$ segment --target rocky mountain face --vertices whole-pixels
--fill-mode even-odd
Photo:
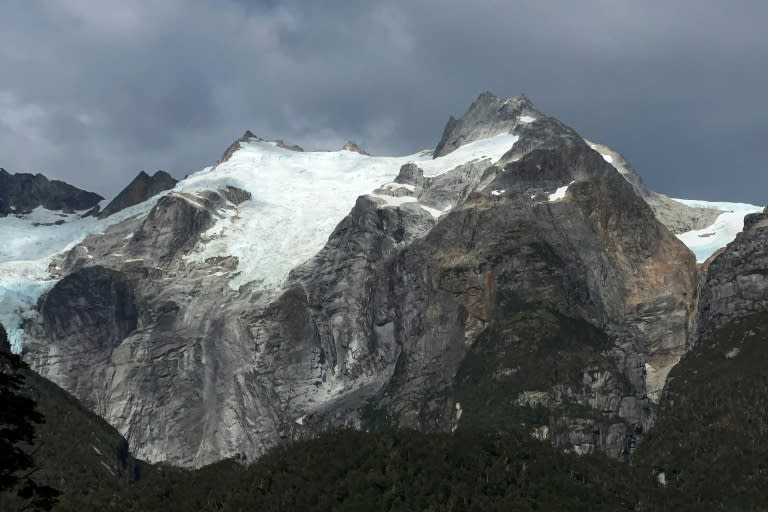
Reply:
[[[459,428],[463,425],[496,427],[507,418],[529,425],[538,436],[583,453],[599,450],[620,458],[628,454],[636,439],[650,424],[652,406],[665,376],[684,351],[687,319],[691,310],[696,266],[685,248],[654,217],[648,205],[635,195],[627,182],[571,130],[553,119],[540,119],[518,130],[520,141],[498,166],[486,185],[469,196],[426,235],[398,253],[377,277],[383,281],[376,290],[373,325],[381,332],[391,332],[400,353],[397,368],[384,393],[369,402],[374,420],[428,430]],[[555,191],[565,187],[561,198]]]
[[[700,283],[699,304],[691,343],[695,345],[718,329],[730,323],[768,310],[768,207],[764,212],[747,215],[744,220],[744,228],[729,245],[707,261]]]
[[[713,224],[721,213],[718,209],[686,206],[662,194],[649,190],[636,170],[616,151],[604,145],[590,142],[590,147],[600,153],[607,162],[611,163],[632,186],[636,194],[642,198],[652,209],[656,217],[675,234],[701,229]]]
[[[34,174],[22,173],[10,174],[4,169],[0,168],[0,217],[14,213],[25,214],[40,206],[49,210],[62,210],[68,212],[90,210],[105,198],[94,193],[85,191],[63,182],[56,180],[49,180],[41,174]]]
[[[99,217],[104,218],[124,209],[143,202],[155,195],[159,193],[173,188],[177,182],[174,178],[164,171],[160,170],[151,176],[143,171],[140,172],[128,186],[124,189],[99,213]]]
[[[690,250],[673,234],[711,224],[714,210],[690,207],[649,191],[628,163],[607,147],[587,142],[572,129],[536,110],[525,96],[503,100],[485,92],[458,121],[451,117],[435,150],[405,159],[377,159],[349,151],[323,155],[285,150],[248,132],[227,149],[218,164],[190,178],[206,188],[184,188],[185,180],[130,217],[91,234],[51,262],[51,277],[57,280],[25,322],[24,357],[39,372],[72,393],[126,437],[138,458],[195,467],[230,456],[251,461],[285,439],[308,437],[335,425],[367,429],[397,426],[429,431],[520,427],[567,450],[582,453],[601,452],[626,460],[651,426],[666,377],[706,324],[730,311],[723,298],[740,293],[747,309],[764,305],[746,305],[760,276],[738,260],[759,251],[759,217],[748,217],[749,229],[729,247],[733,260],[719,256],[701,273]],[[269,198],[258,195],[267,176],[257,174],[274,152],[301,177],[307,169],[329,165],[367,166],[391,180],[358,197],[351,210],[328,231],[325,246],[277,282],[249,277],[248,252],[233,254],[247,238],[271,227]],[[213,254],[209,249],[251,213],[252,225]],[[259,187],[240,189],[234,175],[248,165]],[[731,291],[728,272],[739,274],[743,287]],[[275,245],[275,258],[291,257],[292,248]],[[306,175],[315,187],[327,186],[329,178]],[[323,228],[313,223],[298,241]],[[327,200],[338,198],[333,186]],[[279,265],[265,256],[265,265]]]

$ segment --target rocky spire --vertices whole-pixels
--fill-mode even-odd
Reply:
[[[517,96],[507,99],[502,99],[489,92],[484,92],[471,104],[464,116],[459,119],[450,117],[446,125],[441,139],[434,152],[435,157],[442,156],[451,152],[463,144],[502,133],[510,132],[517,124],[530,122],[542,115],[535,109],[529,99],[524,95]]]
[[[106,217],[124,209],[142,202],[163,191],[173,188],[178,181],[164,171],[160,170],[151,176],[142,171],[135,177],[133,181],[116,196],[99,215],[100,219]]]
[[[236,151],[240,148],[240,143],[255,139],[260,141],[263,140],[254,134],[249,130],[246,130],[244,134],[240,138],[236,139],[233,143],[229,145],[217,163],[222,163],[227,161],[232,155]]]

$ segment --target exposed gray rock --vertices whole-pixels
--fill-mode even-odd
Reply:
[[[433,154],[435,158],[449,153],[466,143],[503,133],[509,133],[524,123],[519,117],[526,115],[537,119],[542,116],[524,95],[507,99],[501,99],[489,92],[485,92],[478,97],[461,119],[450,117],[441,139],[437,145]]]
[[[98,215],[100,218],[104,218],[117,212],[145,201],[159,193],[173,188],[177,182],[174,178],[164,171],[161,170],[150,176],[143,171],[138,174],[134,180],[115,197]]]
[[[221,163],[225,162],[230,159],[233,153],[240,149],[242,142],[246,142],[252,140],[262,141],[264,140],[255,135],[249,130],[246,130],[242,136],[229,145],[220,158],[217,163]]]
[[[111,353],[138,325],[139,309],[134,292],[137,276],[99,266],[94,266],[80,269],[64,277],[41,301],[39,308],[40,331],[36,333],[36,338],[47,341],[38,348],[43,352],[35,357],[34,363],[46,361],[38,366],[38,372],[46,375],[79,398],[85,406],[101,415],[105,414],[105,398],[104,387],[107,378]],[[54,363],[60,360],[66,361],[65,365]]]
[[[744,229],[728,246],[711,256],[703,266],[696,319],[690,342],[695,345],[719,328],[734,320],[746,317],[754,313],[768,311],[768,211],[747,215],[744,220]]]
[[[301,152],[305,151],[304,150],[301,146],[297,145],[289,145],[285,143],[282,139],[279,139],[275,141],[275,145],[280,148],[292,151]]]
[[[400,425],[428,430],[453,428],[451,387],[462,387],[453,381],[478,335],[518,311],[551,311],[587,322],[613,338],[612,346],[589,365],[580,369],[587,385],[580,389],[561,384],[537,391],[545,395],[554,412],[546,436],[557,444],[584,452],[597,450],[624,457],[652,420],[652,403],[659,390],[649,397],[652,379],[669,371],[685,350],[686,328],[694,288],[695,264],[688,250],[654,218],[652,212],[621,177],[585,145],[566,135],[559,151],[534,151],[505,167],[487,188],[507,190],[502,199],[476,194],[446,216],[425,236],[404,249],[381,274],[383,292],[377,293],[375,325],[389,326],[403,352],[395,375],[384,392],[371,403],[376,417]],[[574,180],[564,200],[553,202],[531,199],[531,192],[541,187],[550,191]],[[590,414],[572,417],[559,410],[558,396],[567,396],[570,402],[586,407]],[[519,306],[503,306],[508,294],[518,297]],[[490,375],[499,370],[485,367],[481,371]],[[588,429],[588,439],[574,433]],[[511,349],[500,347],[499,357]],[[469,418],[466,411],[458,425]],[[679,265],[669,266],[666,261],[677,261]]]
[[[620,153],[602,144],[588,142],[591,147],[603,155],[607,155],[610,159],[612,164],[633,187],[636,193],[649,204],[657,218],[669,229],[676,234],[694,230],[702,229],[713,224],[722,211],[710,208],[697,208],[688,206],[673,200],[665,195],[649,190],[638,173],[623,157]]]
[[[369,156],[369,153],[368,153],[360,148],[357,144],[351,141],[347,141],[342,147],[342,150],[345,150],[355,152],[364,155]]]
[[[62,210],[68,212],[87,210],[95,207],[103,199],[100,195],[82,190],[63,182],[56,180],[49,180],[41,174],[34,174],[22,173],[10,174],[4,169],[0,168],[0,216],[5,216],[12,213],[27,213],[40,206],[50,210]]]

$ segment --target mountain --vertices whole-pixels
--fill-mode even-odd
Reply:
[[[177,181],[167,173],[163,171],[157,171],[154,175],[150,176],[142,170],[131,183],[125,188],[99,213],[99,217],[104,218],[124,209],[143,202],[155,195],[166,190],[172,189],[176,185]]]
[[[635,171],[616,151],[583,138],[570,127],[538,111],[526,97],[501,99],[484,92],[460,119],[450,119],[436,148],[403,157],[373,157],[352,151],[299,153],[246,133],[229,147],[216,164],[139,203],[102,219],[79,218],[55,227],[55,243],[37,252],[34,266],[21,256],[45,233],[22,218],[0,223],[0,234],[15,228],[27,238],[0,258],[0,276],[9,283],[0,313],[9,325],[14,346],[37,372],[55,382],[116,428],[140,459],[196,468],[229,457],[252,462],[283,442],[314,437],[327,429],[350,428],[374,431],[405,427],[427,432],[520,430],[577,454],[601,453],[629,461],[656,422],[667,377],[708,328],[712,311],[728,311],[727,274],[740,265],[719,266],[723,247],[740,243],[741,222],[762,207],[683,201],[649,191]],[[754,273],[743,279],[746,298],[762,294]]]
[[[95,207],[104,198],[94,193],[81,190],[66,183],[56,180],[49,180],[41,174],[34,174],[22,173],[10,174],[4,169],[0,168],[0,218],[12,214],[26,214],[39,207],[49,210],[61,210],[67,213],[89,210]]]

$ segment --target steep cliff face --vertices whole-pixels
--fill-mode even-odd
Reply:
[[[658,220],[674,233],[679,234],[704,228],[713,224],[722,211],[716,208],[692,207],[672,199],[665,195],[649,190],[638,173],[624,158],[620,153],[602,144],[588,142],[591,148],[599,152],[632,186],[636,193],[650,206]]]
[[[160,170],[151,176],[142,171],[134,179],[128,186],[124,189],[99,213],[99,217],[103,218],[145,201],[159,193],[173,188],[177,181],[167,173]]]
[[[750,315],[768,311],[768,208],[764,212],[747,215],[744,219],[744,228],[729,245],[711,257],[703,266],[698,309],[690,344],[695,345],[723,326]]]
[[[232,455],[252,460],[283,439],[310,436],[333,424],[359,427],[406,426],[428,431],[478,427],[521,428],[578,453],[601,451],[624,458],[653,421],[654,407],[667,374],[685,351],[697,284],[694,255],[655,216],[641,183],[619,170],[572,129],[536,111],[525,97],[503,100],[484,93],[461,120],[450,120],[436,150],[399,158],[371,157],[354,152],[294,152],[256,138],[249,131],[230,147],[217,165],[192,175],[144,209],[89,236],[52,262],[50,269],[57,281],[25,325],[25,357],[36,369],[76,395],[121,431],[138,457],[194,467]],[[87,330],[88,340],[76,339],[75,334]]]
[[[570,130],[554,121],[541,121],[549,124],[524,131],[510,158],[492,181],[444,217],[428,234],[400,252],[378,274],[374,324],[380,332],[391,332],[402,351],[396,372],[384,392],[371,401],[362,420],[427,429],[523,426],[561,446],[583,453],[599,450],[620,458],[628,453],[636,437],[650,425],[652,409],[666,375],[685,350],[686,324],[692,305],[696,266],[688,250],[654,218],[652,211],[622,178]],[[518,157],[516,148],[521,145],[535,149]]]

